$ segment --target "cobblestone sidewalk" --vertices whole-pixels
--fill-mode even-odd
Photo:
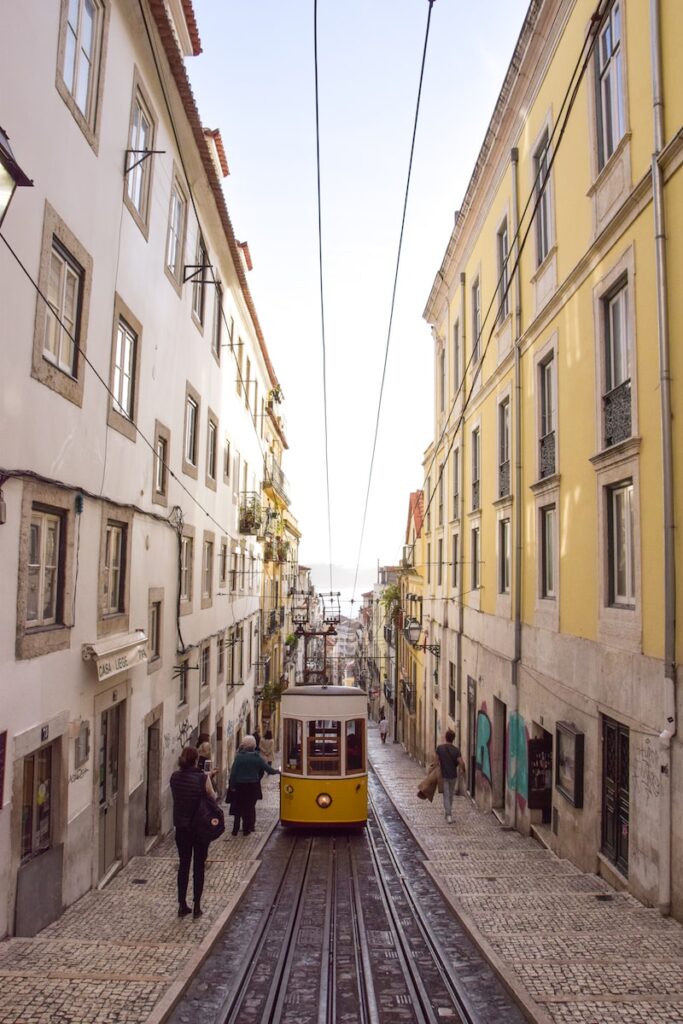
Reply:
[[[65,912],[60,919],[32,939],[10,939],[0,944],[0,1024],[143,1024],[161,999],[168,998],[169,990],[196,967],[257,868],[258,854],[279,816],[279,777],[263,778],[264,800],[258,804],[255,834],[246,837],[230,835],[231,821],[226,815],[227,835],[210,845],[202,907],[205,914],[196,922],[190,917],[178,920],[176,888],[177,856],[172,832],[145,857],[134,858],[103,891],[91,891]]]
[[[380,742],[377,729],[370,728],[369,753],[378,776],[426,854],[429,871],[491,963],[540,1020],[564,1024],[683,1024],[683,927],[625,894],[616,892],[597,875],[583,873],[534,841],[502,827],[494,816],[479,812],[467,796],[454,800],[453,825],[445,822],[441,797],[436,794],[433,804],[417,799],[417,784],[426,771],[410,759],[398,744]]]

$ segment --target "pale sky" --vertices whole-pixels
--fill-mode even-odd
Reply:
[[[231,173],[225,183],[226,198],[237,239],[249,242],[254,268],[248,279],[275,370],[284,391],[288,442],[283,468],[290,485],[291,508],[303,532],[299,561],[306,565],[330,563],[325,475],[321,313],[317,221],[313,0],[193,0],[204,53],[186,62],[204,125],[221,131]],[[333,571],[332,587],[350,592],[356,569],[380,389],[429,0],[318,0],[318,43],[323,259],[331,512],[331,561],[348,572]],[[396,564],[404,539],[410,492],[422,486],[422,456],[433,435],[433,355],[431,335],[422,315],[528,7],[528,0],[434,0],[388,364],[356,597],[373,582],[376,564]],[[313,576],[319,590],[330,589],[328,571]]]

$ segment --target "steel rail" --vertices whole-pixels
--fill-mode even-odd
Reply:
[[[481,1017],[472,1005],[464,986],[457,981],[457,975],[451,975],[452,965],[451,958],[446,954],[441,944],[435,937],[425,914],[424,914],[391,844],[387,831],[381,820],[376,803],[372,796],[369,784],[368,791],[369,808],[372,812],[372,826],[369,815],[367,831],[374,857],[376,842],[373,830],[377,831],[381,837],[404,893],[407,902],[425,943],[429,951],[463,1024],[479,1024]],[[370,767],[369,778],[371,773],[376,785],[380,787],[389,801],[393,803],[377,774]],[[416,974],[416,968],[412,967]]]

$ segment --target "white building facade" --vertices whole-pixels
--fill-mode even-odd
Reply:
[[[266,404],[278,385],[246,281],[250,253],[235,238],[220,186],[228,167],[219,134],[201,126],[183,62],[201,49],[191,3],[178,0],[74,0],[46,5],[30,0],[7,8],[0,46],[1,121],[35,187],[17,191],[1,230],[15,254],[0,243],[0,341],[5,363],[0,385],[0,488],[5,510],[0,532],[3,591],[0,638],[3,696],[0,714],[0,934],[34,934],[91,887],[103,884],[130,857],[141,853],[172,825],[168,781],[182,745],[208,734],[221,785],[239,737],[255,725],[254,685],[260,647],[261,544],[248,524],[249,498],[262,490]]]

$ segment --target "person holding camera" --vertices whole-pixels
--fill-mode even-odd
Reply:
[[[253,735],[247,735],[243,740],[232,765],[229,778],[228,797],[231,807],[231,812],[234,816],[233,835],[238,835],[241,821],[244,835],[248,835],[254,831],[255,823],[255,805],[257,800],[262,798],[260,779],[265,774],[279,774],[279,770],[272,767],[256,749],[256,741]]]
[[[177,880],[178,902],[178,916],[183,917],[191,913],[195,919],[202,917],[201,903],[209,841],[203,839],[197,834],[193,822],[203,791],[212,800],[216,801],[209,761],[209,770],[201,770],[198,766],[198,750],[192,746],[187,746],[181,752],[178,762],[178,768],[171,777],[170,784],[173,801],[173,823],[175,827],[175,839],[179,857]],[[187,905],[187,891],[191,864],[193,868],[193,909]]]

